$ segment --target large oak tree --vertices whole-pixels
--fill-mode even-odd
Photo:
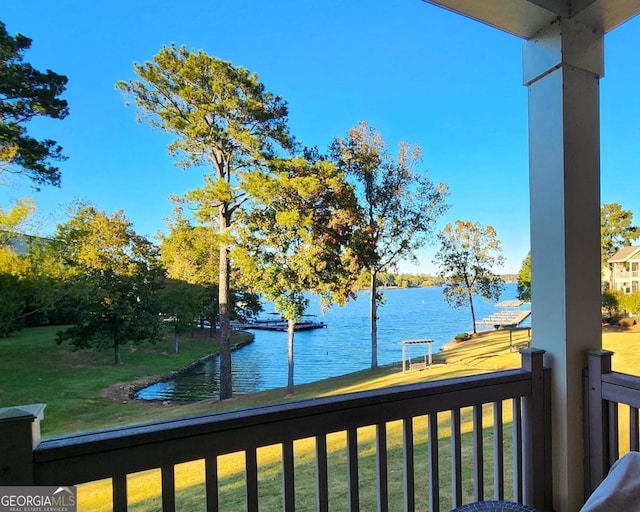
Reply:
[[[215,210],[219,249],[220,385],[220,399],[229,399],[232,395],[230,328],[230,262],[228,254],[233,241],[231,230],[234,222],[234,215],[248,197],[239,185],[239,177],[244,172],[264,166],[279,148],[289,148],[292,144],[287,127],[287,106],[283,99],[267,91],[256,75],[241,67],[208,55],[203,51],[192,51],[173,45],[162,48],[152,61],[135,65],[135,71],[140,79],[117,83],[118,87],[134,100],[142,117],[146,118],[150,124],[175,136],[169,147],[170,153],[181,157],[179,165],[184,167],[203,166],[208,169],[206,192],[195,207],[208,211]]]
[[[58,333],[58,342],[69,341],[76,347],[113,348],[115,365],[122,363],[120,347],[127,342],[157,341],[161,334],[161,306],[158,294],[164,278],[164,271],[160,265],[157,248],[144,237],[135,233],[131,224],[120,210],[110,216],[90,205],[79,204],[70,219],[58,227],[55,243],[67,269],[67,275],[73,286],[76,302],[76,325]]]

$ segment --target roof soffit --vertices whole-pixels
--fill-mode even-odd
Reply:
[[[429,3],[463,15],[526,39],[530,39],[537,33],[551,23],[558,17],[567,17],[605,33],[612,30],[640,12],[640,0],[484,0],[480,1],[458,0],[422,0]]]
[[[584,0],[574,2],[573,15],[575,20],[588,26],[590,26],[601,32],[606,33],[611,31],[628,20],[637,15],[640,11],[640,0]]]

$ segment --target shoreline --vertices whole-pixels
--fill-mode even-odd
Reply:
[[[205,355],[193,361],[181,369],[172,371],[165,375],[148,377],[123,384],[115,384],[108,387],[102,393],[103,397],[115,401],[121,401],[126,404],[130,401],[140,401],[148,403],[158,403],[169,402],[165,399],[140,399],[135,396],[140,391],[159,383],[168,381],[180,375],[188,372],[200,364],[219,356],[219,350]],[[255,335],[247,331],[234,331],[244,333],[250,336],[248,340],[236,343],[231,346],[231,351],[233,352],[250,344],[255,341]],[[182,403],[179,401],[169,400],[172,403]],[[194,403],[190,401],[184,403]]]
[[[168,381],[180,375],[188,372],[199,365],[218,356],[220,352],[215,352],[202,357],[192,362],[183,368],[163,376],[156,376],[120,386],[119,394],[112,398],[116,401],[137,401],[154,404],[192,404],[207,400],[215,400],[215,396],[208,397],[195,400],[183,400],[163,397],[153,398],[140,398],[136,396],[138,392],[159,383]],[[462,348],[467,344],[480,341],[495,334],[508,333],[509,329],[485,329],[477,332],[475,336],[465,340],[450,340],[433,353],[433,364],[445,364],[449,351]],[[255,334],[247,331],[234,331],[247,333],[252,337],[244,342],[240,342],[232,346],[232,352],[255,342]],[[381,364],[380,367],[397,368],[402,366],[402,360],[398,360],[385,364]],[[271,389],[265,389],[248,393],[239,393],[243,395],[260,393]],[[320,382],[324,380],[339,377],[339,376],[321,378],[313,382]],[[369,369],[363,368],[342,375],[347,375]],[[423,356],[418,356],[410,359],[422,360]]]

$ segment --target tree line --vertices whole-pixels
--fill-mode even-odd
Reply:
[[[0,334],[39,322],[72,325],[58,333],[58,340],[79,347],[112,347],[116,364],[121,362],[120,347],[127,342],[156,341],[164,321],[172,323],[176,334],[195,319],[219,327],[220,399],[231,398],[231,319],[251,317],[260,309],[258,296],[271,300],[288,322],[289,393],[293,392],[293,355],[294,327],[305,312],[308,291],[320,296],[325,306],[353,299],[365,278],[370,295],[371,367],[377,367],[377,310],[384,298],[378,287],[400,260],[417,261],[417,249],[437,240],[441,247],[435,259],[442,269],[432,280],[445,284],[445,298],[454,306],[470,305],[474,327],[473,296],[478,294],[488,299],[499,296],[502,282],[492,269],[503,262],[495,229],[469,221],[458,221],[437,232],[436,222],[448,208],[446,184],[434,183],[422,167],[421,148],[402,141],[393,154],[379,132],[362,121],[323,150],[301,145],[289,131],[287,101],[267,90],[254,73],[208,54],[172,45],[163,47],[149,62],[133,64],[137,79],[117,83],[127,102],[136,106],[138,118],[172,135],[168,148],[179,167],[203,171],[201,186],[173,199],[176,207],[167,232],[157,244],[136,233],[123,211],[107,214],[89,203],[76,203],[49,241],[18,236],[34,205],[20,200],[11,209],[0,210],[0,319]],[[67,78],[51,72],[37,73],[22,57],[32,41],[22,35],[10,36],[0,22],[0,45],[3,65],[0,69],[0,151],[1,171],[26,174],[36,185],[60,185],[60,170],[51,163],[65,158],[60,147],[52,140],[37,141],[28,135],[25,123],[37,115],[61,119],[69,113],[66,101],[61,98]]]

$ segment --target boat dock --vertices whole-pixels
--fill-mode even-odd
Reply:
[[[520,325],[521,323],[531,315],[531,310],[525,311],[503,311],[497,312],[477,322],[478,325],[488,325],[501,328]]]
[[[288,324],[286,320],[255,320],[257,321],[247,323],[233,322],[231,324],[232,329],[244,330],[254,330],[275,331],[286,332],[288,329]],[[307,321],[303,321],[294,323],[294,331],[304,331],[318,329],[327,327],[327,324],[323,322]]]
[[[497,329],[513,327],[517,327],[531,315],[531,310],[521,310],[520,307],[526,304],[525,302],[518,300],[506,300],[495,305],[500,310],[479,321],[476,322],[477,325],[490,325]]]

